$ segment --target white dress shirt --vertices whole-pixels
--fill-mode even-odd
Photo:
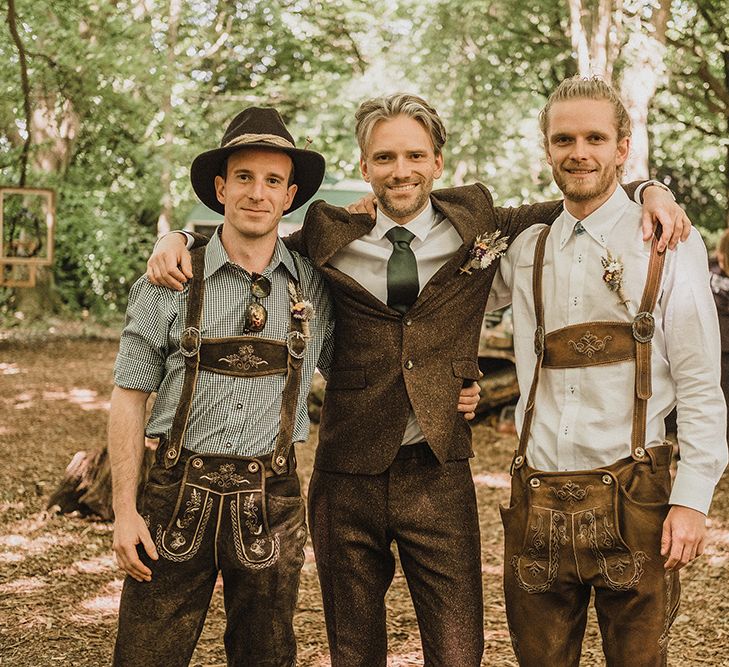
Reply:
[[[392,243],[384,236],[392,227],[399,226],[378,208],[375,226],[369,233],[353,241],[335,254],[330,260],[330,264],[355,280],[380,300],[387,304],[387,264],[392,252]],[[448,261],[464,242],[451,223],[430,204],[413,220],[402,226],[415,236],[410,245],[417,262],[419,285],[419,293],[436,272]],[[425,439],[412,407],[402,444],[413,444]]]
[[[667,254],[655,315],[655,332],[652,342],[652,395],[647,404],[646,446],[661,445],[665,436],[664,418],[677,405],[680,459],[669,502],[708,513],[714,488],[727,464],[726,408],[720,386],[720,342],[717,316],[710,289],[706,250],[697,230],[692,230],[689,240]],[[622,188],[618,188],[603,206],[579,222],[566,209],[554,224],[546,243],[543,276],[543,294],[546,332],[581,322],[603,320],[632,320],[632,316],[603,280],[602,258],[608,250],[624,264],[623,286],[636,312],[645,283],[651,244],[641,240],[640,207],[629,200]],[[581,368],[542,370],[535,403],[535,413],[527,448],[528,463],[539,470],[554,471],[594,469],[629,455],[634,394],[634,361]],[[536,325],[531,283],[535,242],[543,226],[537,225],[520,234],[502,259],[487,307],[492,308],[511,300],[513,304],[514,344],[521,397],[517,407],[517,424],[523,424],[525,398],[529,393],[535,365],[534,332]]]

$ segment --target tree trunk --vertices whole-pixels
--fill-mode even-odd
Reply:
[[[631,119],[632,127],[632,140],[631,151],[625,166],[625,178],[629,180],[644,179],[649,176],[649,142],[647,121],[650,104],[661,80],[665,75],[665,32],[670,10],[671,0],[660,0],[660,7],[653,12],[651,20],[653,28],[652,34],[639,25],[635,27],[623,51],[627,65],[623,72],[621,82],[621,96]]]
[[[173,203],[171,190],[174,155],[173,149],[175,137],[172,97],[175,80],[176,56],[176,50],[181,9],[181,0],[169,0],[167,46],[165,70],[166,84],[165,96],[162,103],[163,123],[163,159],[160,178],[161,190],[161,209],[157,224],[157,233],[160,237],[171,230],[173,219]]]

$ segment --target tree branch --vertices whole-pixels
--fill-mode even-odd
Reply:
[[[11,34],[19,55],[20,70],[23,95],[23,102],[26,125],[26,138],[24,142],[21,154],[21,166],[19,184],[20,188],[25,186],[29,154],[32,139],[31,134],[31,126],[32,120],[31,116],[30,87],[27,69],[27,62],[26,53],[17,29],[17,16],[15,10],[15,4],[14,0],[7,0],[8,4],[7,21]]]

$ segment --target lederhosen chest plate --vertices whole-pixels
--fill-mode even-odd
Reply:
[[[255,377],[279,374],[286,376],[282,397],[279,431],[271,462],[273,470],[278,474],[285,472],[293,434],[301,376],[301,370],[306,344],[306,337],[303,330],[303,321],[294,317],[292,307],[289,323],[289,332],[285,341],[254,336],[236,336],[220,338],[203,338],[200,329],[204,291],[204,268],[205,248],[199,248],[191,252],[194,274],[188,295],[185,327],[180,338],[180,349],[185,359],[185,372],[182,391],[164,458],[164,467],[169,468],[177,464],[182,448],[199,370],[236,377]],[[301,300],[297,287],[290,278],[289,291]]]

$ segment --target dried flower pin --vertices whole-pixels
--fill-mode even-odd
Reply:
[[[501,229],[494,232],[477,236],[473,246],[469,252],[468,258],[460,268],[460,272],[465,274],[470,275],[474,269],[482,270],[487,268],[496,259],[502,256],[506,251],[508,247],[508,236],[501,237]]]
[[[604,270],[602,278],[605,283],[611,291],[616,292],[619,298],[619,302],[625,306],[628,312],[632,314],[631,302],[624,293],[623,280],[624,266],[620,257],[613,256],[609,249],[606,248],[606,256],[601,257],[601,262]]]

